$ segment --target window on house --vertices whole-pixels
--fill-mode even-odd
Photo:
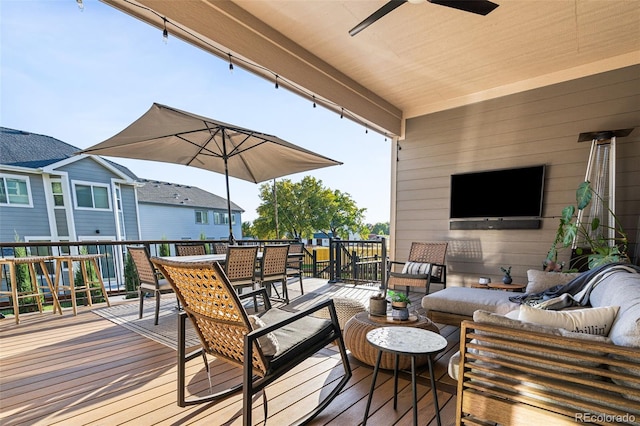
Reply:
[[[219,225],[223,224],[228,225],[229,221],[228,218],[228,214],[224,213],[213,212],[214,218],[214,223],[215,225]],[[232,225],[235,225],[236,221],[236,219],[235,214],[232,214]]]
[[[64,201],[62,183],[58,181],[52,181],[51,184],[52,191],[54,203],[55,208],[56,207],[64,207]]]
[[[75,184],[76,204],[77,208],[102,209],[110,209],[108,186],[93,185],[79,184]]]
[[[22,177],[6,175],[0,177],[0,204],[15,206],[32,206],[32,201],[30,191],[30,186],[28,177]]]
[[[209,223],[208,219],[208,215],[206,210],[196,210],[195,213],[195,222],[198,224],[207,224]]]

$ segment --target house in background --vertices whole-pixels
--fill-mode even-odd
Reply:
[[[127,168],[97,156],[73,155],[80,149],[52,137],[1,127],[0,132],[0,241],[56,241],[137,240],[140,236],[136,202],[136,176]]]
[[[143,179],[137,189],[141,236],[142,240],[157,240],[165,238],[169,240],[186,239],[199,239],[203,234],[208,239],[227,239],[229,235],[229,222],[226,199],[196,187],[172,183],[148,180]],[[231,207],[232,211],[231,220],[234,235],[242,236],[241,215],[243,210],[232,202]]]
[[[132,241],[144,239],[198,239],[203,232],[208,238],[228,238],[228,222],[225,199],[195,187],[142,180],[127,168],[98,156],[74,155],[80,149],[52,137],[1,127],[0,135],[0,241],[9,242],[18,240],[27,242],[42,241]],[[234,235],[241,235],[241,209],[232,203]]]

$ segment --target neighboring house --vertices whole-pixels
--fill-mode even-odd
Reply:
[[[80,149],[52,137],[1,127],[0,135],[0,241],[31,241],[138,240],[140,235],[135,192],[136,176],[126,168],[97,156],[73,155]]]
[[[141,186],[137,187],[141,235],[143,240],[158,240],[164,238],[171,240],[182,239],[199,239],[202,234],[208,239],[227,239],[229,235],[227,204],[226,199],[196,187],[172,183],[148,180],[140,180]],[[241,224],[241,214],[243,210],[235,204],[231,203],[233,233],[236,238],[241,238],[242,233]]]
[[[203,232],[208,238],[228,238],[228,222],[225,199],[195,187],[142,180],[125,167],[97,156],[75,154],[80,149],[52,137],[0,127],[0,242],[21,241],[117,241],[149,239],[198,239]],[[241,236],[241,208],[232,203],[232,220],[234,224],[234,235]]]

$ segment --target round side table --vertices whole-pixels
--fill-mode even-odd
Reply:
[[[343,333],[345,344],[355,358],[364,363],[371,366],[375,366],[377,351],[366,341],[366,334],[370,331],[382,327],[392,327],[399,326],[411,328],[425,329],[439,334],[439,328],[430,320],[424,316],[416,315],[411,315],[409,320],[405,321],[393,320],[389,317],[380,317],[368,315],[368,312],[362,312],[355,315],[349,319],[344,327]],[[382,358],[379,368],[390,369],[394,369],[394,358],[392,354],[385,353]],[[400,356],[399,369],[408,369],[411,365],[410,357],[406,356]],[[428,357],[424,355],[419,355],[416,359],[416,364],[420,366],[428,363]]]
[[[393,355],[395,359],[394,376],[394,411],[397,407],[398,368],[400,355],[410,356],[413,399],[413,409],[414,425],[417,425],[417,397],[416,360],[417,356],[426,356],[428,360],[430,378],[436,416],[438,426],[441,425],[436,385],[431,356],[447,348],[447,340],[438,334],[427,330],[409,327],[382,327],[369,331],[366,335],[366,339],[370,345],[378,350],[377,358],[373,373],[371,387],[362,425],[366,425],[370,405],[375,388],[375,384],[383,353],[387,353]]]

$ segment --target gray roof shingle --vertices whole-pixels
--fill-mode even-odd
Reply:
[[[74,156],[80,149],[76,147],[52,137],[4,127],[0,127],[0,164],[21,167],[31,168],[35,169],[42,168],[47,166]],[[127,168],[110,160],[105,159],[108,163],[133,179],[138,177]]]
[[[145,185],[138,188],[138,201],[142,203],[165,204],[177,206],[182,206],[206,208],[223,210],[227,210],[227,203],[226,199],[196,187],[153,180],[142,179],[139,181]],[[234,211],[245,211],[240,207],[232,202],[230,207]]]

